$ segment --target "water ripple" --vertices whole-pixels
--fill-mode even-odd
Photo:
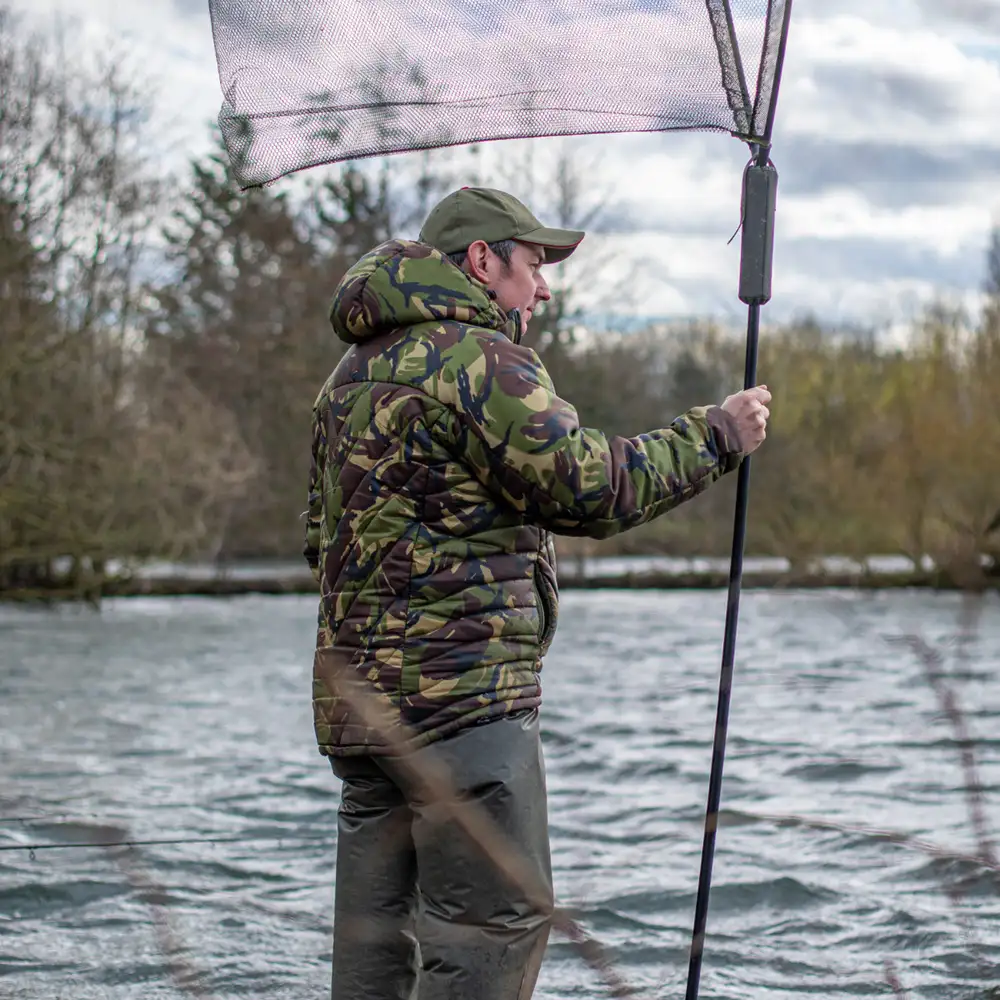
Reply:
[[[102,612],[0,608],[0,846],[122,839],[217,838],[220,842],[117,849],[0,852],[0,994],[18,998],[74,996],[74,1000],[177,1000],[179,986],[162,946],[167,933],[208,993],[278,1000],[328,994],[338,786],[312,744],[309,677],[315,608],[309,599],[252,597],[235,600],[111,601]],[[997,873],[975,863],[958,745],[913,655],[883,637],[914,630],[944,649],[974,733],[987,820],[1000,835],[1000,607],[991,599],[958,661],[959,596],[925,593],[778,592],[745,594],[703,988],[714,999],[887,997],[883,963],[893,961],[914,1000],[986,1000],[1000,979],[1000,892]],[[556,891],[614,954],[624,978],[659,998],[683,992],[713,731],[724,593],[568,593],[556,642],[546,665],[544,722]],[[601,996],[597,980],[568,942],[553,938],[536,996],[545,1000]],[[942,858],[885,838],[892,830],[933,842],[956,855]]]

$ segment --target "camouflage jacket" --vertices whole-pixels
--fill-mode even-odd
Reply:
[[[471,279],[436,250],[417,243],[392,241],[367,254],[348,272],[336,291],[330,318],[338,337],[352,345],[319,394],[314,408],[313,449],[305,555],[321,583],[313,699],[318,746],[324,755],[385,754],[415,748],[479,721],[540,704],[540,664],[556,629],[558,602],[552,532],[604,538],[665,513],[738,465],[741,455],[730,416],[717,407],[692,409],[665,428],[628,440],[581,427],[574,408],[559,398],[536,352],[515,342],[514,326],[485,287]]]

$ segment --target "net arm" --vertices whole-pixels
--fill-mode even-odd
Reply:
[[[736,133],[743,137],[750,135],[753,107],[747,85],[729,0],[706,0],[706,6],[719,59],[723,88],[733,115]]]

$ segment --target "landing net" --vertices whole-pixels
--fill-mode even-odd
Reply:
[[[721,130],[751,143],[769,137],[777,87],[784,23],[791,0],[209,0],[223,100],[219,121],[240,185],[253,186],[319,164],[404,151],[499,139],[646,131]]]

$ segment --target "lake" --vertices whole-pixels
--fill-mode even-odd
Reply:
[[[189,997],[327,998],[338,791],[328,765],[314,749],[309,698],[315,600],[304,597],[245,597],[232,599],[121,599],[100,610],[0,607],[0,847],[60,844],[62,849],[0,850],[0,997],[128,1000]],[[963,785],[960,748],[917,654],[893,636],[919,637],[939,654],[974,738],[986,821],[1000,836],[1000,599],[984,597],[971,629],[968,599],[956,594],[751,591],[744,595],[702,997],[721,999],[891,997],[886,963],[913,998],[988,998],[1000,982],[1000,876],[969,857],[978,851]],[[559,632],[542,676],[556,895],[613,954],[619,974],[653,998],[683,996],[714,724],[725,595],[716,591],[573,591],[564,595]],[[569,941],[554,936],[535,996],[544,1000],[608,995]],[[877,830],[899,831],[943,848],[948,857],[878,837]],[[114,849],[66,846],[123,839],[199,841]]]

